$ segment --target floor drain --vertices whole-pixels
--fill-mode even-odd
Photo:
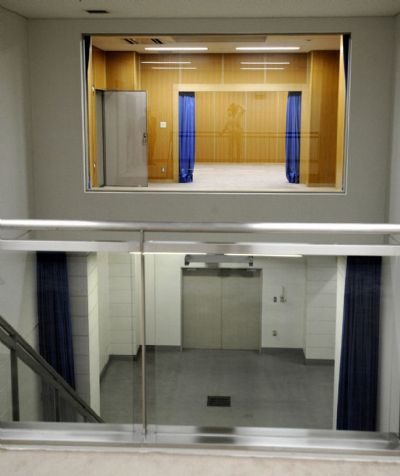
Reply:
[[[231,397],[229,396],[208,396],[207,399],[207,406],[222,407],[230,407],[231,405]]]

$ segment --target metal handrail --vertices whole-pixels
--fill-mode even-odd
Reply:
[[[11,386],[12,400],[13,420],[19,421],[19,396],[18,371],[17,358],[21,359],[26,365],[43,379],[46,383],[52,387],[56,395],[56,414],[59,418],[59,401],[60,397],[68,401],[84,418],[87,421],[98,423],[103,423],[103,420],[51,366],[46,360],[35,351],[27,342],[4,318],[0,316],[0,341],[11,351]]]
[[[334,233],[343,234],[370,234],[381,235],[400,234],[400,224],[346,223],[293,223],[270,222],[248,223],[237,223],[227,222],[223,223],[203,222],[147,222],[108,221],[70,220],[15,219],[14,219],[0,219],[0,229],[8,230],[13,229],[34,231],[35,230],[48,230],[59,231],[63,230],[80,231],[140,232],[184,232],[215,233],[305,233],[328,234]]]

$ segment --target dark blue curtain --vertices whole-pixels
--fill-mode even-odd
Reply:
[[[376,431],[377,396],[378,368],[379,334],[381,257],[348,257],[345,284],[344,309],[339,386],[337,417],[337,429],[345,430]]]
[[[286,118],[286,176],[289,183],[299,183],[300,169],[300,144],[301,122],[301,92],[289,92],[288,94]]]
[[[179,94],[179,182],[182,183],[192,182],[195,162],[195,92],[184,92]]]
[[[343,57],[344,67],[345,81],[346,87],[347,89],[348,81],[348,71],[349,63],[348,65],[349,59],[350,39],[350,34],[344,34],[343,37]]]
[[[74,363],[73,355],[72,332],[68,285],[67,262],[66,254],[62,252],[37,252],[37,297],[38,309],[39,343],[40,353],[46,360],[71,386],[75,388]]]

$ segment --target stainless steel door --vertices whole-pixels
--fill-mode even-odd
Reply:
[[[226,274],[222,279],[222,303],[221,307],[222,333],[222,343],[221,347],[224,349],[238,349],[242,350],[259,349],[261,344],[260,342],[261,292],[260,270],[244,269],[242,270],[226,270]]]
[[[259,270],[247,269],[184,269],[182,284],[183,301],[182,312],[182,347],[187,348],[203,348],[214,349],[259,350],[261,342],[261,274]]]
[[[221,280],[214,270],[191,269],[183,271],[183,307],[182,311],[183,315],[183,347],[190,348],[198,348],[217,349],[221,348]]]
[[[103,109],[104,121],[103,125],[105,172],[105,186],[148,186],[147,139],[147,102],[146,91],[106,91],[104,95]]]

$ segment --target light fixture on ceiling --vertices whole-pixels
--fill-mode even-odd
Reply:
[[[240,64],[245,65],[288,65],[291,63],[289,62],[267,62],[269,61],[263,62],[248,62],[242,61],[244,62],[240,62]]]
[[[189,61],[141,61],[141,64],[179,64],[190,64],[193,62]]]
[[[254,257],[275,258],[301,258],[304,256],[301,254],[273,254],[253,253],[225,253],[225,256],[250,256]]]
[[[198,68],[194,67],[181,67],[177,66],[179,67],[152,67],[153,70],[195,70]]]
[[[247,47],[236,47],[237,52],[238,51],[295,51],[300,49],[300,47],[296,46],[270,46],[250,47],[245,46]]]
[[[244,70],[256,71],[259,70],[283,70],[286,68],[280,67],[242,67],[239,69]]]
[[[146,52],[147,51],[156,51],[160,52],[165,51],[169,52],[170,51],[178,51],[176,52],[183,51],[207,51],[209,47],[145,47]]]

